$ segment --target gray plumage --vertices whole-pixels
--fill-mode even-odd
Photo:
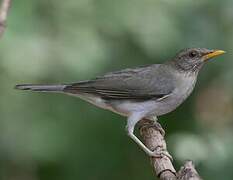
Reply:
[[[107,74],[101,77],[99,77],[93,80],[75,83],[65,87],[64,92],[73,93],[89,93],[100,97],[107,100],[131,99],[136,101],[140,100],[141,101],[151,99],[155,99],[160,98],[172,92],[174,88],[174,79],[170,71],[169,72],[170,67],[166,65],[156,64],[148,66],[132,69],[127,69],[120,71]]]
[[[178,107],[191,93],[195,85],[198,73],[206,60],[224,53],[224,51],[218,50],[210,50],[203,48],[191,48],[180,51],[171,61],[169,61],[163,64],[155,64],[131,69],[131,68],[119,71],[109,73],[91,80],[81,81],[76,83],[56,85],[39,85],[25,84],[16,86],[17,89],[47,92],[58,92],[76,96],[97,106],[128,117],[127,126],[127,130],[129,135],[136,143],[142,147],[145,152],[151,156],[157,156],[158,152],[152,152],[133,134],[136,123],[143,118],[153,120],[157,119],[156,117],[172,111]]]

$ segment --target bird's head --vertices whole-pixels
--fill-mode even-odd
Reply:
[[[225,51],[221,50],[211,50],[204,48],[189,48],[187,49],[181,50],[176,56],[173,61],[177,68],[178,68],[181,70],[188,72],[198,72],[204,63],[208,60],[212,58],[225,53]]]

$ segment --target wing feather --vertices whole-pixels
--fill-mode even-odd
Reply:
[[[105,75],[89,81],[84,81],[67,85],[64,90],[66,92],[75,94],[82,93],[92,94],[100,97],[107,100],[116,99],[130,99],[139,100],[158,99],[171,93],[174,89],[174,80],[169,68],[165,65],[160,65],[156,64],[158,65],[154,65],[132,69],[127,69],[120,71],[109,73]]]

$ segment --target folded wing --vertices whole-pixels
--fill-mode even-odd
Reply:
[[[141,100],[156,99],[161,98],[171,93],[174,89],[174,81],[173,76],[169,73],[170,71],[166,65],[160,65],[156,65],[148,66],[132,69],[127,69],[120,71],[109,73],[105,75],[92,80],[75,83],[66,86],[63,91],[69,93],[73,94],[86,93],[98,96],[104,99],[109,100],[129,99],[134,100]]]

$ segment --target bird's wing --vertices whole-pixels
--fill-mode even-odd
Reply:
[[[174,89],[174,80],[172,75],[169,70],[169,66],[156,64],[152,65],[133,69],[127,69],[120,71],[109,73],[105,75],[92,80],[75,83],[66,86],[64,90],[66,92],[74,94],[85,93],[96,95],[102,98],[107,100],[112,99],[129,99],[140,100],[157,99],[166,96],[171,93]]]

